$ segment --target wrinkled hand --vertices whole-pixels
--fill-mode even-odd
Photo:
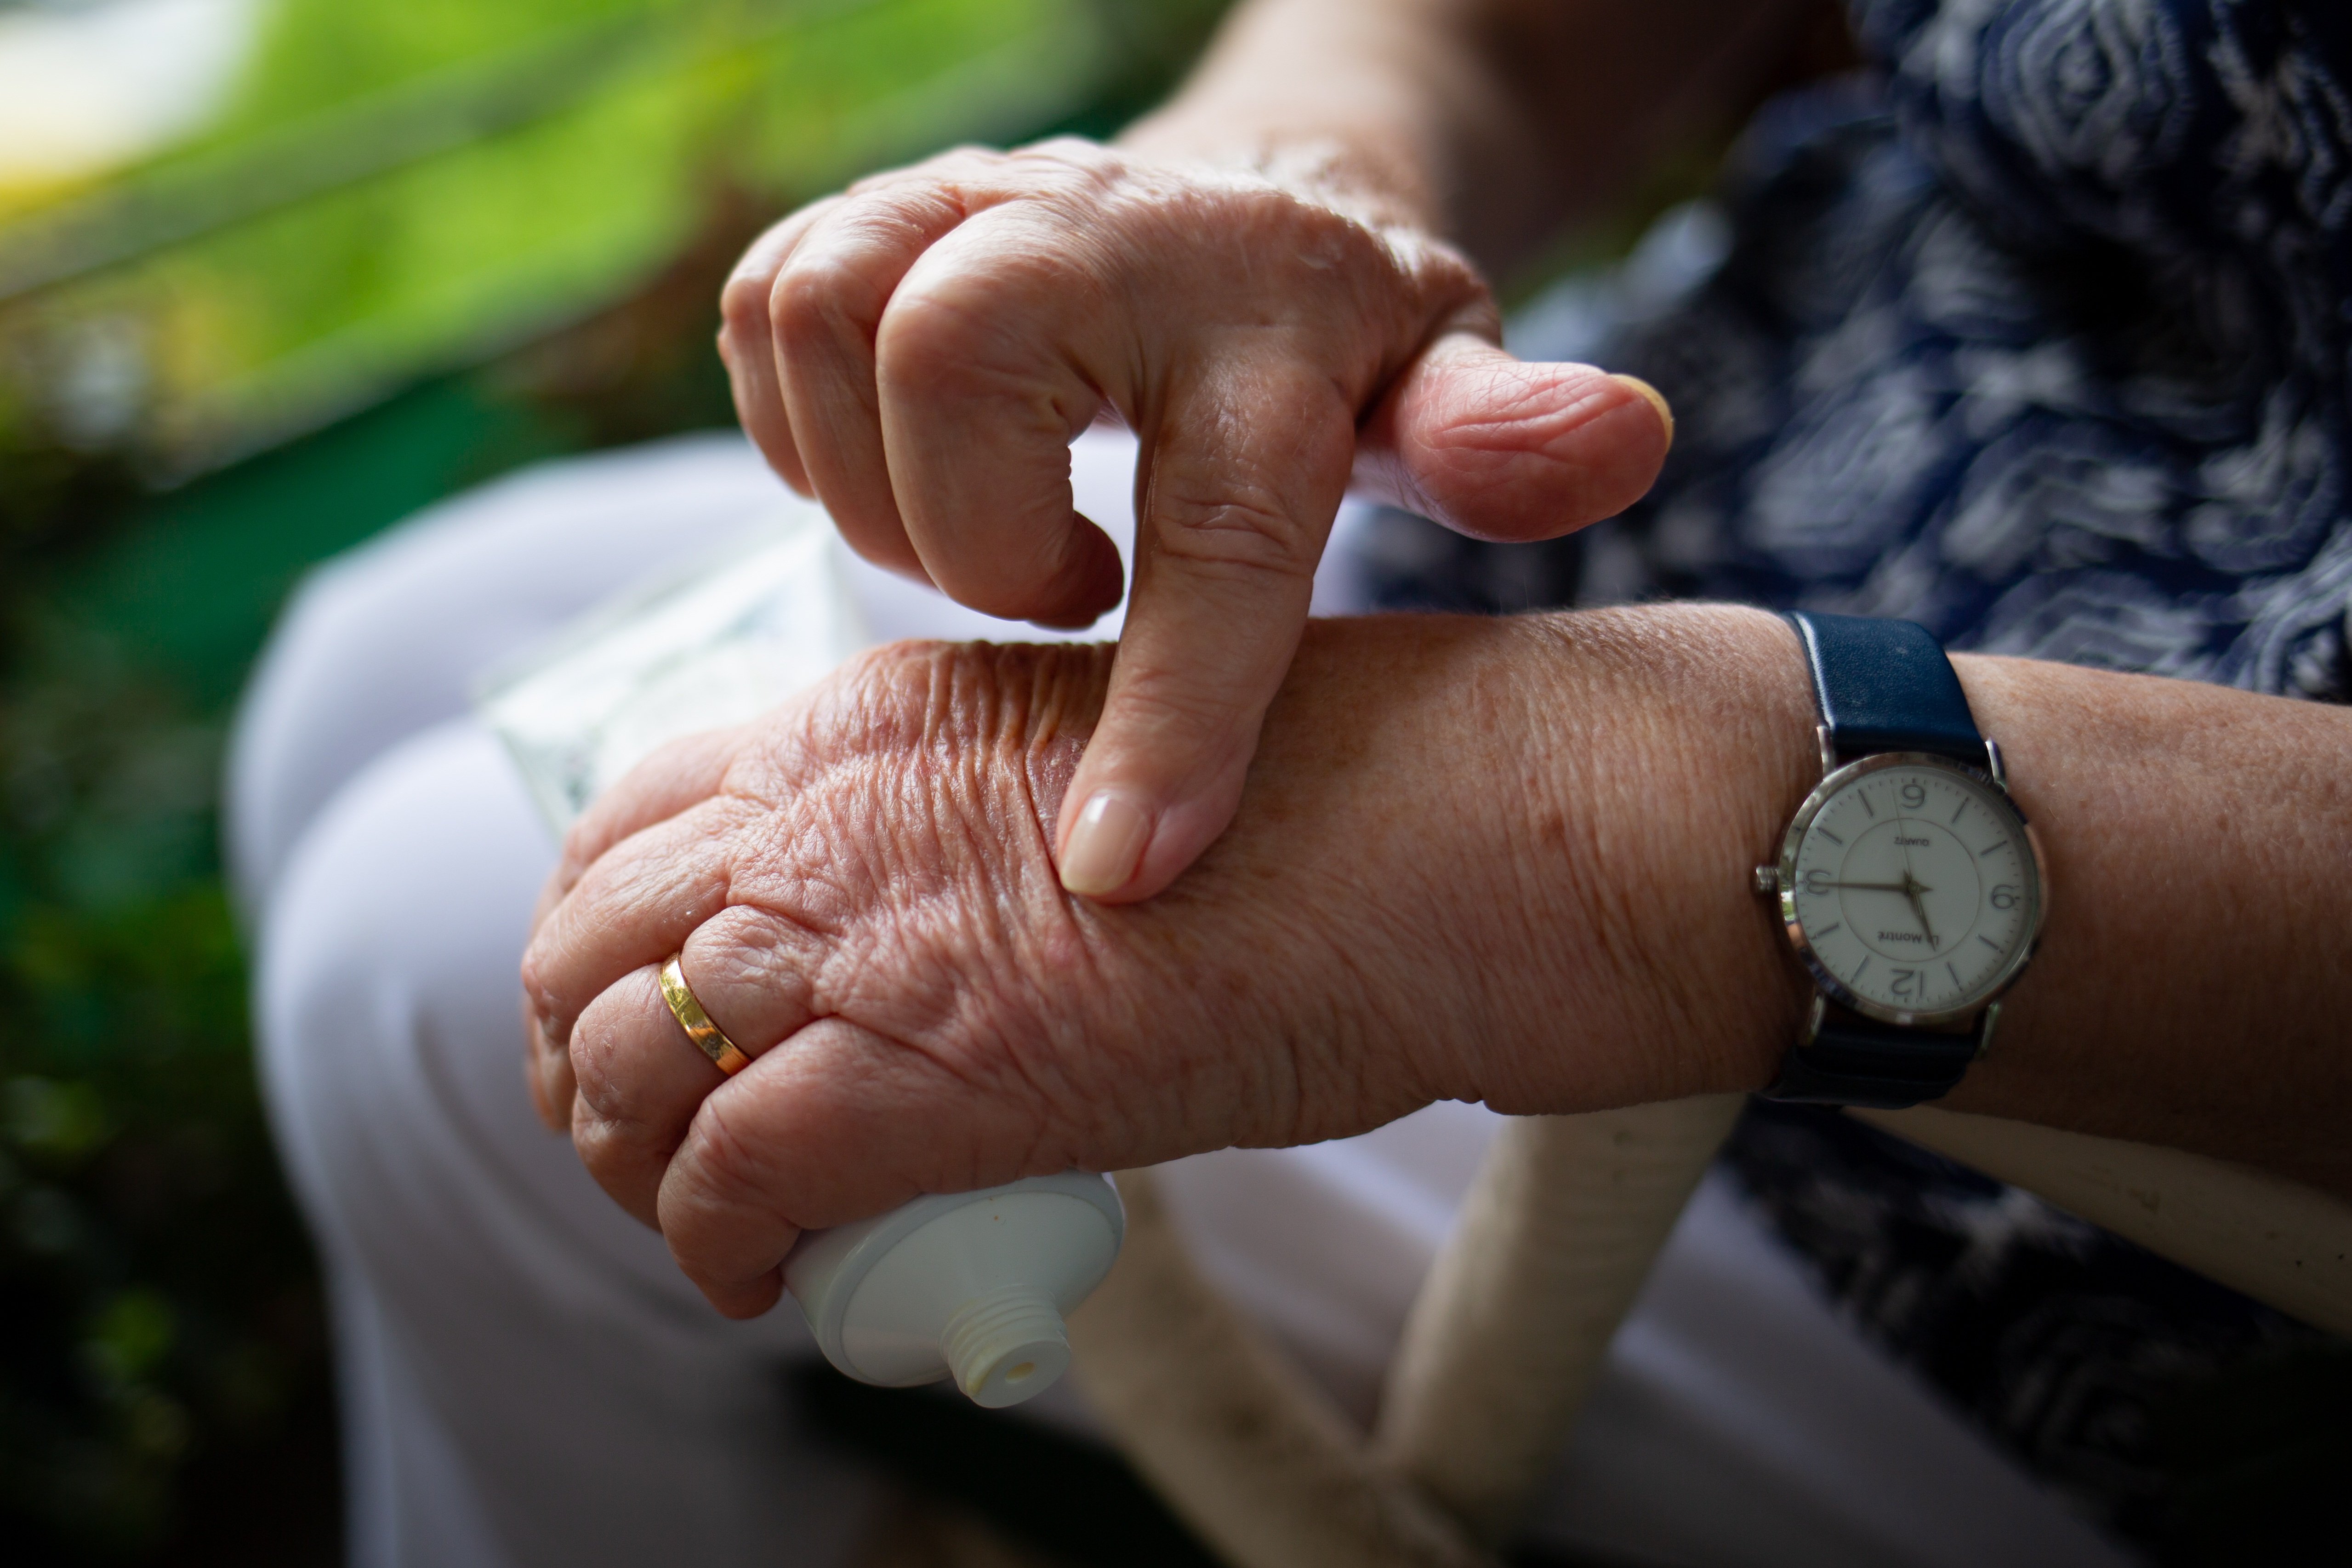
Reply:
[[[1110,900],[1141,900],[1167,886],[1230,822],[1263,719],[1302,633],[1316,564],[1351,472],[1360,483],[1469,533],[1512,541],[1552,537],[1621,510],[1648,488],[1671,438],[1663,402],[1641,384],[1579,365],[1522,363],[1501,352],[1493,301],[1475,270],[1453,249],[1346,196],[1249,175],[1154,163],[1066,139],[1009,153],[966,149],[866,181],[782,222],[751,247],[725,289],[722,347],[743,426],[785,480],[824,502],[856,551],[989,614],[1055,626],[1087,626],[1120,599],[1120,563],[1108,538],[1072,509],[1067,444],[1098,416],[1121,418],[1141,437],[1135,591],[1096,737],[1078,766],[1056,847],[1060,879],[1072,890]]]
[[[1735,661],[1702,618],[1691,615],[1648,643],[1562,638],[1558,623],[1408,617],[1317,624],[1275,709],[1235,825],[1181,884],[1150,903],[1108,907],[1066,894],[1048,853],[1055,817],[1106,686],[1108,650],[903,645],[868,656],[768,721],[676,746],[616,786],[573,831],[525,963],[535,1095],[608,1193],[666,1236],[683,1268],[724,1311],[745,1316],[771,1306],[796,1230],[875,1214],[920,1192],[961,1190],[1065,1168],[1116,1169],[1233,1144],[1287,1144],[1361,1131],[1437,1098],[1483,1099],[1503,1110],[1575,1110],[1760,1080],[1801,999],[1791,990],[1780,1020],[1769,1005],[1788,969],[1746,892],[1752,842],[1769,836],[1774,790],[1743,774],[1785,721],[1791,779],[1804,767],[1801,683],[1791,676],[1786,714],[1670,699],[1673,681],[1709,679]],[[727,1079],[687,1040],[657,992],[658,966],[679,952],[689,984],[753,1065]],[[1741,1059],[1722,1020],[1760,1040],[1765,1055]]]

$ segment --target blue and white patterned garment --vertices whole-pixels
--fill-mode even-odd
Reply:
[[[1953,646],[2182,676],[2342,700],[2346,693],[2344,616],[2352,580],[2347,390],[2352,358],[2352,6],[2318,0],[1861,0],[1855,32],[1888,71],[1883,102],[1822,125],[1821,99],[1759,123],[1728,261],[1687,311],[1623,348],[1618,362],[1653,375],[1683,413],[1677,452],[1654,497],[1622,531],[1638,537],[1636,587],[1919,619]]]
[[[1511,609],[1671,595],[1914,618],[1955,647],[2185,677],[2336,702],[2352,696],[2346,620],[2352,595],[2352,0],[1852,0],[1853,26],[1874,71],[1774,103],[1748,132],[1727,194],[1727,247],[1705,279],[1664,305],[1620,284],[1617,329],[1591,355],[1655,382],[1678,411],[1678,441],[1654,494],[1622,519],[1548,547],[1481,546],[1399,521],[1382,533],[1389,605]],[[1855,1313],[2019,1448],[2123,1527],[2151,1537],[2180,1525],[2160,1430],[2165,1400],[2205,1373],[2301,1343],[2294,1327],[2022,1197],[1832,1118],[1777,1108],[1748,1118],[1731,1161]]]

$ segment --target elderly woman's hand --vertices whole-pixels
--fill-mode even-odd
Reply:
[[[1307,616],[1312,574],[1349,478],[1483,538],[1549,538],[1621,510],[1649,487],[1671,438],[1663,402],[1643,384],[1579,365],[1522,363],[1500,351],[1494,303],[1474,268],[1417,226],[1405,207],[1320,168],[1283,179],[1173,163],[1067,139],[1009,153],[966,149],[861,183],[789,218],[752,246],[725,289],[722,346],[743,425],[781,476],[825,504],[854,549],[986,613],[1058,626],[1086,626],[1119,601],[1120,565],[1108,538],[1072,509],[1066,446],[1093,419],[1116,416],[1142,437],[1135,592],[1095,740],[1078,766],[1056,850],[1063,885],[1100,900],[1139,900],[1165,887],[1230,821],[1266,707],[1281,682]]]
[[[616,1200],[664,1231],[685,1270],[728,1312],[765,1310],[796,1230],[872,1214],[913,1195],[1067,1168],[1111,1169],[1233,1144],[1284,1144],[1361,1131],[1437,1097],[1555,1110],[1760,1082],[1795,1019],[1801,996],[1747,888],[1747,868],[1805,767],[1805,691],[1783,630],[1747,611],[1677,610],[1523,621],[1398,618],[1315,624],[1273,712],[1234,826],[1181,884],[1150,903],[1110,908],[1066,894],[1048,851],[1055,819],[1107,683],[1107,650],[904,645],[867,657],[767,721],[680,745],[620,785],[576,828],[526,963],[540,1104]],[[685,974],[712,1017],[756,1060],[728,1080],[685,1038],[656,989],[658,966],[681,949]],[[1735,696],[1758,668],[1774,699]]]

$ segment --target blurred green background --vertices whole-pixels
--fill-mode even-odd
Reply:
[[[718,288],[739,247],[766,222],[858,172],[964,139],[1004,143],[1058,130],[1106,132],[1155,97],[1199,48],[1222,0],[0,0],[0,1553],[12,1563],[331,1563],[340,1528],[322,1307],[306,1244],[273,1163],[249,1065],[239,937],[219,879],[214,813],[225,730],[241,679],[287,590],[306,567],[439,497],[526,461],[732,419],[712,342]]]

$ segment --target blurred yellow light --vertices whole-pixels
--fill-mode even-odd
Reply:
[[[0,14],[0,213],[148,155],[200,128],[220,110],[251,49],[257,29],[260,0],[102,0],[68,8],[40,8]]]

